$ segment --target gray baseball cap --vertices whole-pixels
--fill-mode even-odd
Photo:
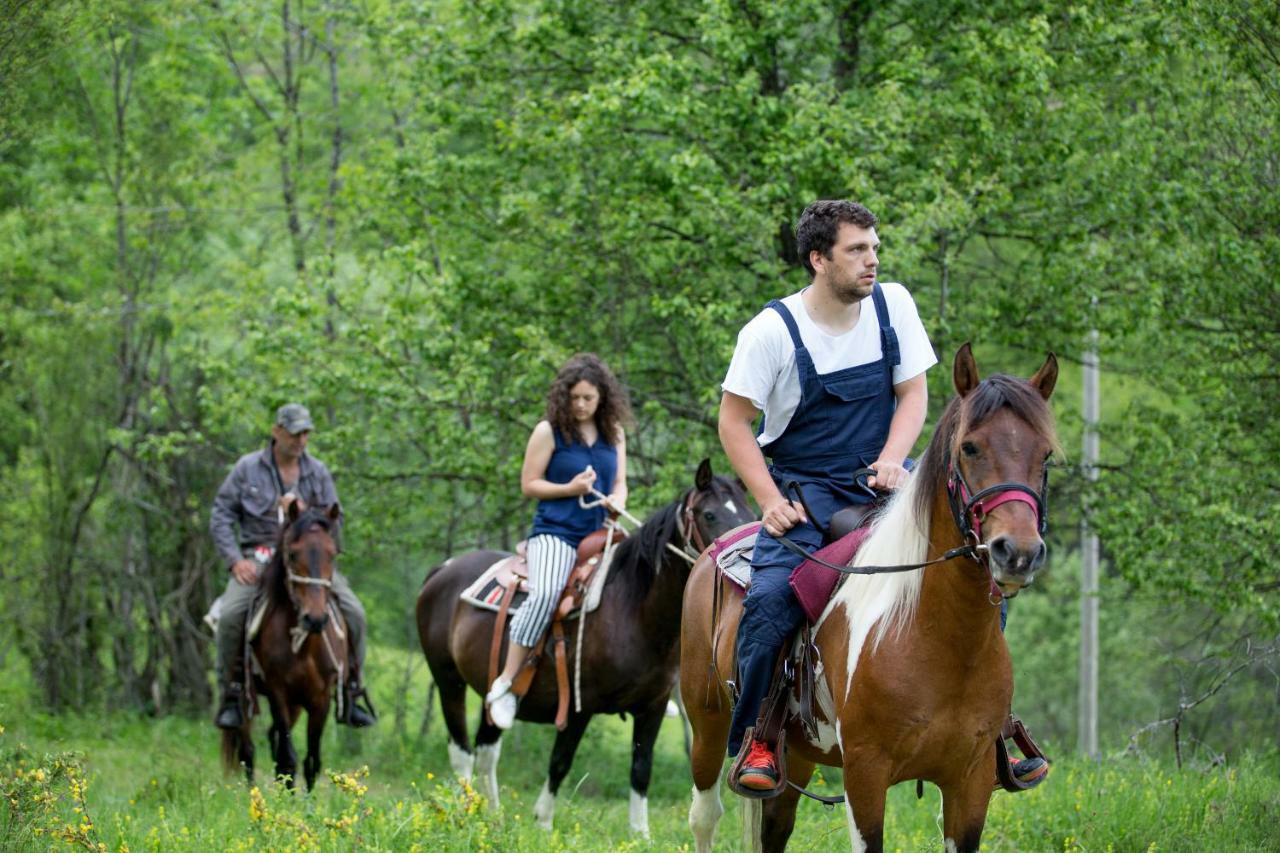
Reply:
[[[281,406],[277,411],[275,423],[294,435],[314,428],[311,416],[307,408],[297,403],[290,403]]]

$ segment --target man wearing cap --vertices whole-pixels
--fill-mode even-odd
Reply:
[[[247,616],[258,589],[259,576],[272,557],[289,504],[298,503],[300,509],[332,506],[338,502],[334,481],[327,467],[305,451],[314,424],[307,408],[293,402],[279,407],[268,447],[242,456],[219,488],[211,514],[210,530],[216,547],[231,576],[221,599],[221,610],[217,625],[217,671],[223,700],[214,721],[221,728],[236,729],[242,725],[242,695],[244,680],[244,633]],[[347,626],[354,662],[350,680],[346,686],[345,723],[357,727],[369,726],[376,720],[360,682],[365,653],[365,613],[345,577],[335,569],[331,591]],[[332,533],[340,548],[340,521]]]

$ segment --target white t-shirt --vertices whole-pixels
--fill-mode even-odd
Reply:
[[[794,346],[784,320],[776,310],[766,307],[742,328],[722,389],[746,398],[765,413],[765,429],[757,439],[762,446],[776,439],[785,431],[802,397]],[[878,361],[882,357],[878,319],[872,295],[862,299],[859,321],[853,329],[839,336],[827,335],[813,322],[804,306],[800,291],[780,300],[794,317],[802,340],[820,375]],[[895,385],[921,374],[938,361],[911,296],[902,284],[881,281],[891,323],[899,341],[900,363],[893,368],[893,381]]]

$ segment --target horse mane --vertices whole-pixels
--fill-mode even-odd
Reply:
[[[873,524],[872,530],[853,561],[854,566],[922,563],[927,557],[932,509],[939,491],[946,488],[947,470],[962,437],[1005,407],[1047,438],[1056,452],[1061,452],[1048,403],[1028,381],[1004,374],[995,374],[985,379],[965,397],[954,397],[947,405],[929,442],[906,485],[894,495]],[[915,617],[924,569],[896,573],[849,576],[832,599],[821,619],[838,603],[843,604],[850,629],[849,665],[850,684],[858,653],[874,626],[872,650],[893,630],[900,633]]]
[[[678,499],[665,505],[654,513],[635,531],[619,544],[614,554],[612,567],[605,582],[606,586],[613,584],[616,580],[626,586],[624,594],[629,604],[639,605],[647,596],[665,558],[667,544],[671,542],[677,528],[680,510],[686,497],[687,492]]]
[[[332,523],[327,514],[328,507],[306,509],[293,521],[283,527],[277,540],[274,553],[263,574],[262,587],[269,592],[272,603],[278,603],[290,601],[286,585],[287,573],[284,564],[284,554],[287,544],[295,541],[314,527],[320,527],[327,533],[332,533]]]

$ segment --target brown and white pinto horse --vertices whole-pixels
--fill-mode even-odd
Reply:
[[[630,825],[639,834],[648,835],[647,792],[651,776],[653,747],[677,676],[680,608],[693,557],[720,534],[754,518],[742,486],[737,480],[714,475],[707,459],[696,470],[694,486],[654,514],[618,546],[597,609],[587,616],[583,629],[580,710],[572,703],[565,728],[555,737],[546,783],[533,808],[539,825],[551,830],[557,793],[592,716],[603,713],[627,713],[633,717]],[[489,687],[489,658],[496,614],[461,602],[459,595],[506,552],[474,551],[451,558],[430,572],[418,597],[416,611],[421,644],[440,696],[451,764],[459,777],[469,781],[475,774],[478,788],[493,808],[498,806],[497,766],[502,733],[481,709],[473,752],[467,733],[466,698],[468,686],[483,696]],[[555,666],[546,655],[517,711],[517,719],[539,723],[553,723],[559,702]],[[567,643],[567,670],[574,672],[577,641]]]
[[[298,759],[290,731],[305,709],[307,713],[307,751],[303,766],[308,791],[313,787],[321,765],[321,739],[336,686],[342,683],[348,666],[348,645],[338,609],[332,604],[331,587],[337,549],[330,531],[341,513],[338,505],[301,511],[292,503],[274,555],[261,580],[269,602],[260,629],[250,645],[263,673],[254,681],[258,692],[267,697],[273,718],[268,737],[277,777],[293,788]],[[252,717],[246,713],[241,729],[222,731],[223,767],[229,771],[242,766],[251,784],[254,776],[254,747],[252,739]]]
[[[995,742],[1011,706],[1013,689],[1010,656],[1000,628],[999,602],[1029,583],[1044,560],[1042,492],[1047,458],[1058,446],[1048,401],[1057,379],[1057,363],[1052,354],[1029,382],[999,374],[981,381],[968,343],[956,355],[953,372],[958,397],[950,402],[909,483],[889,502],[853,563],[854,567],[919,564],[967,544],[984,545],[985,557],[960,556],[909,572],[848,576],[818,621],[814,635],[819,657],[814,713],[819,737],[810,740],[793,720],[786,731],[787,777],[796,785],[806,785],[816,764],[842,767],[852,849],[882,851],[886,790],[895,783],[911,779],[933,781],[942,791],[946,850],[977,850],[995,780]],[[681,689],[693,731],[693,801],[688,819],[699,851],[709,851],[722,809],[719,788],[730,720],[730,698],[723,679],[733,678],[734,641],[742,604],[740,595],[713,595],[715,584],[724,582],[706,556],[695,566],[686,589],[682,634]],[[790,787],[775,799],[744,801],[745,826],[752,844],[782,850],[793,829],[799,793]],[[712,650],[713,600],[721,602],[716,648]]]

